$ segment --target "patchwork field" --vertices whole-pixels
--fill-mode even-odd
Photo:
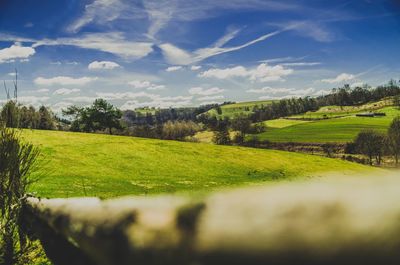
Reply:
[[[301,154],[278,151],[215,145],[208,144],[146,139],[129,137],[50,131],[26,130],[21,133],[26,140],[38,146],[41,151],[40,166],[33,176],[39,180],[31,187],[31,191],[39,196],[49,197],[98,196],[102,198],[134,194],[139,195],[147,194],[204,191],[243,185],[255,185],[282,180],[304,179],[315,176],[321,176],[333,172],[352,174],[360,172],[376,170],[365,166],[339,160]]]
[[[267,130],[267,131],[258,135],[260,140],[267,140],[275,142],[345,142],[352,141],[359,132],[364,129],[374,129],[378,131],[385,132],[389,126],[394,117],[400,115],[400,110],[393,107],[387,107],[385,108],[379,109],[379,112],[383,112],[387,115],[383,117],[357,117],[353,114],[345,117],[314,121],[310,122],[292,121],[288,121],[289,125],[292,122],[301,122],[288,126],[283,126],[284,122],[282,120],[268,121],[267,124],[272,124]]]
[[[322,107],[318,110],[313,112],[307,112],[303,114],[295,115],[289,117],[291,118],[314,119],[333,118],[337,117],[350,116],[354,115],[354,114],[362,112],[377,111],[392,104],[392,99],[388,98],[378,102],[374,102],[361,105],[357,106],[334,106],[334,105]]]

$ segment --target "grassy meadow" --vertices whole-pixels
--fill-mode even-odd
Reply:
[[[364,129],[374,129],[381,132],[386,132],[393,118],[400,115],[400,110],[393,107],[385,107],[377,111],[386,113],[386,116],[380,117],[357,117],[353,115],[337,118],[305,122],[280,119],[266,122],[266,123],[268,127],[265,133],[258,134],[259,140],[267,140],[275,142],[345,142],[352,141],[359,132]],[[294,125],[284,126],[286,121],[288,125],[294,121]],[[273,126],[268,126],[270,123]]]
[[[372,171],[369,167],[344,161],[309,155],[279,151],[183,142],[128,137],[53,131],[24,130],[21,135],[28,141],[39,147],[41,151],[38,170],[33,174],[38,180],[31,188],[31,192],[39,196],[48,197],[98,196],[104,198],[125,195],[138,195],[164,193],[189,192],[201,192],[230,187],[246,185],[255,185],[274,182],[280,180],[299,180],[323,175],[333,172],[337,172],[351,175],[357,172]]]
[[[232,118],[236,115],[238,115],[243,114],[248,115],[252,113],[252,109],[256,106],[267,105],[272,103],[274,101],[270,100],[267,100],[263,101],[258,101],[242,102],[231,104],[229,104],[221,106],[221,109],[222,113],[218,114],[216,109],[212,109],[207,112],[209,115],[214,116],[221,118],[225,117]]]
[[[358,113],[373,111],[378,111],[383,108],[392,105],[392,98],[387,98],[377,102],[373,102],[361,105],[355,106],[336,106],[334,105],[321,107],[319,110],[311,112],[311,111],[302,114],[290,116],[290,118],[315,119],[331,118],[347,116],[351,116]]]

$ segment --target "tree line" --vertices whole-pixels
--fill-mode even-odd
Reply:
[[[10,100],[2,107],[0,114],[0,119],[6,127],[11,128],[21,128],[34,129],[51,130],[56,129],[58,122],[57,118],[50,109],[44,106],[40,106],[37,110],[34,106],[25,106],[18,103],[14,100]]]
[[[400,116],[394,119],[390,125],[388,131],[385,133],[381,133],[375,130],[370,129],[366,130],[360,132],[352,143],[347,144],[346,153],[359,153],[364,155],[368,157],[368,162],[372,165],[374,161],[377,165],[381,164],[384,156],[393,156],[396,165],[399,164],[400,154]]]
[[[252,113],[249,118],[254,122],[257,122],[274,119],[299,114],[305,113],[309,111],[315,111],[324,106],[334,105],[341,106],[350,106],[361,105],[369,102],[378,101],[388,97],[395,97],[394,101],[395,105],[400,105],[400,83],[394,80],[390,80],[387,84],[373,88],[367,85],[360,87],[351,88],[348,84],[340,88],[334,88],[330,94],[314,98],[310,97],[283,99],[278,101],[274,101],[268,105],[255,106]]]

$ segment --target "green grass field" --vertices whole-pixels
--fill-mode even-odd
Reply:
[[[295,120],[291,120],[282,118],[280,119],[271,120],[263,122],[267,128],[282,128],[289,127],[295,125],[306,123],[310,122],[311,121]]]
[[[288,152],[206,144],[135,138],[130,137],[50,131],[34,131],[24,130],[23,137],[28,141],[38,146],[41,151],[38,170],[32,175],[40,180],[31,187],[31,191],[39,196],[48,197],[96,196],[104,198],[125,195],[136,195],[178,192],[182,193],[203,192],[223,188],[245,185],[256,185],[281,180],[305,179],[312,176],[322,176],[331,172],[338,172],[350,175],[364,170],[369,171],[374,169],[361,165],[339,160]]]
[[[357,106],[326,106],[322,107],[318,110],[313,112],[307,112],[303,114],[295,115],[289,117],[293,118],[319,119],[326,118],[332,118],[346,116],[351,116],[357,113],[373,111],[376,111],[383,108],[392,105],[393,100],[389,98],[376,102],[369,103]]]
[[[400,110],[393,107],[388,107],[378,110],[381,112],[385,112],[387,116],[383,117],[357,117],[354,115],[341,118],[336,118],[302,123],[289,126],[271,128],[267,128],[267,131],[258,135],[260,140],[267,140],[275,142],[345,142],[352,141],[359,132],[364,129],[374,129],[381,132],[385,132],[389,126],[394,117],[400,115]],[[274,123],[283,123],[278,120]],[[273,123],[273,121],[269,121],[269,123]]]
[[[220,114],[217,113],[216,109],[212,109],[207,112],[209,115],[214,116],[221,118],[225,117],[232,118],[236,115],[238,115],[243,114],[248,115],[252,113],[252,110],[257,104],[258,106],[271,104],[274,101],[270,100],[266,100],[264,101],[260,101],[242,102],[221,106],[221,109],[222,113]]]

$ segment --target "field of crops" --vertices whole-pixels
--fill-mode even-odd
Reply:
[[[374,129],[384,133],[390,124],[394,117],[400,115],[400,110],[393,107],[386,107],[378,110],[379,112],[383,112],[387,115],[383,117],[357,117],[354,115],[350,115],[345,117],[314,121],[296,124],[289,126],[270,126],[267,131],[258,135],[260,140],[267,140],[275,142],[345,142],[352,141],[359,132],[364,129]],[[268,121],[266,125],[277,123],[284,123],[280,120],[273,121]],[[289,124],[294,121],[288,121]]]
[[[39,180],[32,186],[31,191],[39,196],[50,197],[92,196],[109,197],[134,194],[138,195],[164,193],[189,192],[201,192],[242,185],[255,185],[282,180],[302,179],[313,176],[321,176],[329,172],[352,174],[371,168],[339,160],[288,152],[206,144],[147,139],[129,137],[52,131],[31,131],[27,130],[22,133],[24,138],[39,147],[41,151],[41,155],[38,169],[33,176]]]

